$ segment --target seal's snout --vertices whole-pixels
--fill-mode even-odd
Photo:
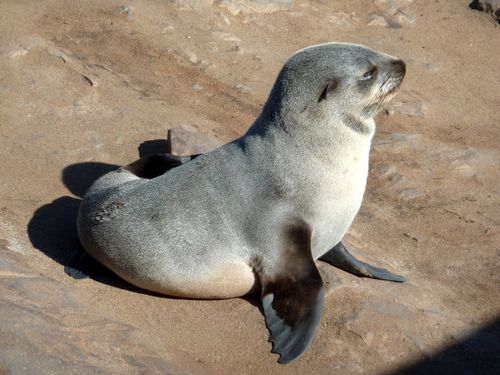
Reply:
[[[386,61],[383,66],[385,75],[382,75],[383,83],[379,87],[375,95],[375,102],[377,102],[377,108],[381,108],[382,105],[392,99],[392,98],[397,91],[401,85],[405,75],[406,71],[406,65],[404,61],[400,59],[391,59]]]
[[[405,76],[406,70],[406,65],[404,61],[400,59],[396,60],[391,61],[391,65],[396,75],[400,76],[402,78],[401,79]]]

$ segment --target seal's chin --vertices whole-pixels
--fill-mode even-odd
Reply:
[[[380,86],[375,95],[377,101],[380,101],[386,103],[394,96],[401,85],[404,75],[399,75],[395,76],[389,76]]]
[[[374,117],[396,94],[401,85],[404,75],[397,75],[393,76],[389,76],[379,87],[374,94],[372,99],[365,108],[365,112],[367,116]]]

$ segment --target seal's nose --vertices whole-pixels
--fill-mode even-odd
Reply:
[[[391,65],[395,71],[396,72],[402,76],[404,76],[406,72],[406,65],[404,61],[399,59],[397,60],[393,60],[391,63]]]

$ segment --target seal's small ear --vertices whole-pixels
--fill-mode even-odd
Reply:
[[[331,80],[325,87],[320,96],[318,100],[318,103],[327,98],[332,91],[337,87],[338,83],[336,80]]]

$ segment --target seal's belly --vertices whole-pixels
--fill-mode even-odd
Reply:
[[[178,274],[175,281],[171,281],[160,286],[156,291],[165,294],[178,297],[212,299],[240,297],[258,290],[258,282],[251,267],[243,262],[238,262],[198,270],[195,274],[187,275]],[[153,285],[148,285],[149,290]]]
[[[243,262],[226,264],[224,266],[212,269],[208,272],[199,274],[198,280],[193,280],[190,284],[190,289],[200,298],[229,298],[242,296],[257,290],[258,283],[252,268]]]
[[[133,284],[145,289],[176,297],[207,299],[219,299],[239,297],[253,292],[258,289],[258,282],[253,272],[252,268],[243,262],[237,262],[220,265],[212,265],[208,267],[201,265],[195,269],[176,269],[175,272],[165,272],[165,270],[142,270],[132,276],[129,272],[121,272],[115,269],[115,272],[125,279]]]

